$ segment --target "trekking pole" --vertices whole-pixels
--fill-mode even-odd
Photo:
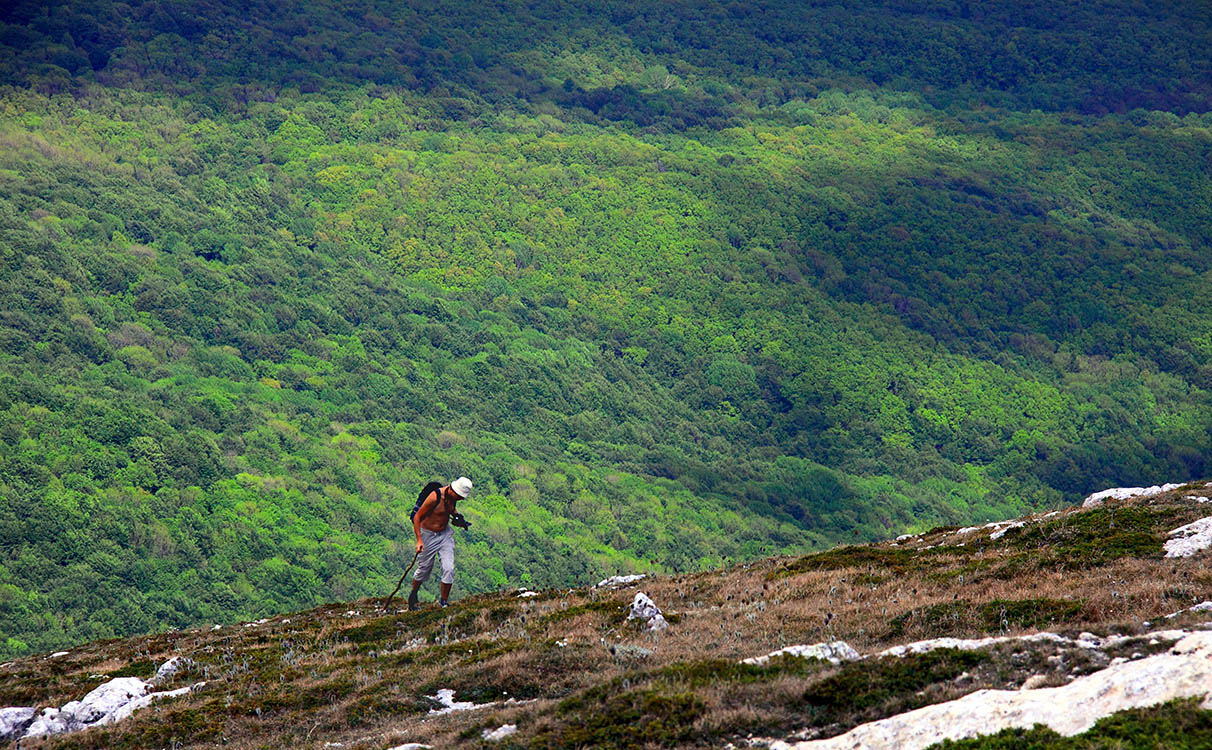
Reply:
[[[415,564],[419,556],[419,551],[415,553],[412,561],[405,570],[393,592],[388,596],[383,605],[383,609],[386,610],[394,597],[401,587],[405,579]]]

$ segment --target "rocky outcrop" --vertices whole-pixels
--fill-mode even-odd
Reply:
[[[649,596],[642,592],[637,592],[630,607],[627,620],[640,619],[646,622],[649,630],[654,631],[667,629],[668,624],[661,611]]]
[[[777,650],[766,655],[744,659],[741,663],[759,665],[765,664],[771,660],[784,655],[805,658],[815,658],[828,661],[835,666],[845,661],[854,661],[863,658],[856,650],[843,640],[809,645],[796,645]]]
[[[12,707],[0,709],[0,742],[20,737],[33,721],[37,713],[37,709],[33,707]]]
[[[604,579],[596,584],[594,588],[609,588],[631,584],[646,578],[647,574],[634,574],[636,575],[614,576]]]
[[[517,726],[514,724],[505,724],[494,730],[483,729],[481,733],[482,739],[489,741],[498,741],[517,733]]]
[[[1168,558],[1189,557],[1212,546],[1212,517],[1206,517],[1199,520],[1173,530],[1169,532],[1170,539],[1163,545]]]
[[[189,662],[175,658],[160,666],[155,680],[149,682],[133,677],[115,678],[95,688],[78,701],[72,701],[59,708],[50,707],[39,710],[33,707],[17,707],[0,709],[0,741],[31,738],[71,732],[114,723],[159,699],[179,696],[203,686],[205,682],[171,691],[152,692],[155,682],[173,676]]]
[[[1101,506],[1108,499],[1125,499],[1137,497],[1147,497],[1167,492],[1182,486],[1181,484],[1168,483],[1160,486],[1142,487],[1113,488],[1094,493],[1086,497],[1083,502],[1082,507],[1088,508]]]
[[[769,746],[776,750],[853,750],[882,747],[917,750],[948,739],[957,740],[996,733],[1009,728],[1029,728],[1042,723],[1065,737],[1079,734],[1091,728],[1101,718],[1125,710],[1154,705],[1182,698],[1203,698],[1203,708],[1212,708],[1208,695],[1212,692],[1212,631],[1187,634],[1167,653],[1113,665],[1060,687],[1017,691],[981,690],[954,701],[930,706],[860,726],[840,736],[828,739],[796,742],[774,741]]]
[[[471,702],[457,701],[454,699],[455,691],[451,689],[439,689],[435,695],[429,697],[443,707],[441,708],[431,709],[429,713],[432,715],[441,715],[461,711],[473,710],[498,705],[494,702],[482,704],[476,704]]]

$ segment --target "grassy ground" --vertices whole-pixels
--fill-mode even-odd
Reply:
[[[899,643],[941,636],[973,637],[1038,631],[1143,634],[1145,623],[1208,598],[1212,585],[1207,555],[1166,560],[1161,549],[1168,531],[1205,515],[1208,507],[1186,497],[1212,495],[1201,483],[1153,498],[1035,516],[995,540],[991,530],[940,529],[897,543],[844,547],[805,557],[773,559],[713,572],[650,579],[616,590],[551,590],[529,599],[507,591],[461,599],[448,609],[382,612],[372,600],[326,606],[243,626],[173,632],[84,645],[61,657],[35,656],[0,666],[0,705],[62,705],[115,675],[151,676],[157,664],[177,654],[194,660],[166,689],[206,680],[205,688],[143,710],[117,726],[23,744],[22,748],[236,748],[323,747],[325,743],[377,750],[408,742],[476,746],[483,732],[513,722],[520,731],[494,748],[625,748],[718,746],[745,736],[831,736],[868,721],[986,688],[1015,688],[1034,675],[1053,686],[1102,668],[1115,655],[1046,645],[1008,644],[978,651],[941,650],[902,658],[887,657],[835,666],[816,660],[782,657],[760,667],[738,662],[792,644],[841,639],[865,655]],[[1147,737],[1208,736],[1209,714],[1188,703],[1120,715],[1075,740],[1043,731],[1007,733],[954,747],[1149,747]],[[646,591],[670,617],[670,629],[653,635],[625,617],[635,591]],[[457,700],[496,704],[473,711],[431,716],[434,693],[453,688]],[[1165,648],[1142,641],[1123,645],[1124,657]],[[1192,613],[1164,621],[1175,628],[1202,621]],[[1139,729],[1140,742],[1120,741]]]

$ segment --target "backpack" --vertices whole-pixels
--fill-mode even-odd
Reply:
[[[429,481],[421,491],[415,504],[410,514],[410,520],[414,520],[424,501],[427,497],[435,491],[441,489],[443,485],[439,482],[435,481]],[[439,496],[439,502],[443,499]],[[426,517],[423,514],[422,520]]]

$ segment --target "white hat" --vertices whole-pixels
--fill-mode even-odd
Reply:
[[[466,477],[460,477],[451,483],[450,488],[462,498],[468,497],[472,490],[472,481]]]

